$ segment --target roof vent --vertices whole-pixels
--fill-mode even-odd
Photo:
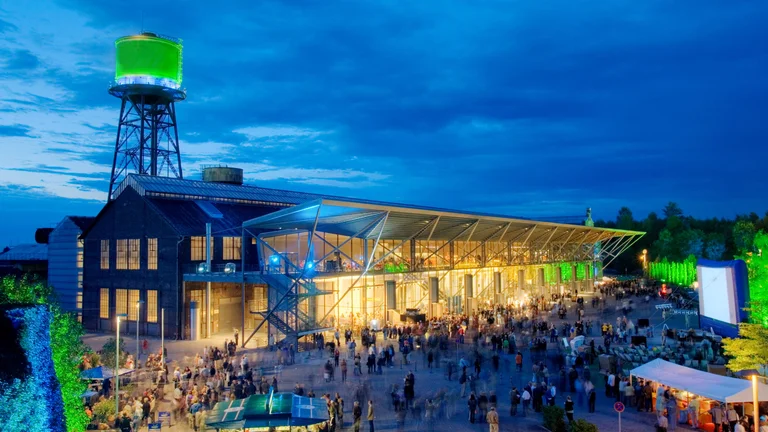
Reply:
[[[221,183],[228,184],[243,185],[243,169],[224,166],[202,166],[202,177],[204,182]]]

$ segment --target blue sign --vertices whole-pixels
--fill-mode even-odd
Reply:
[[[156,424],[160,424],[165,423],[170,426],[171,418],[171,413],[167,411],[160,411],[162,412],[158,412],[158,423]]]
[[[148,425],[148,429],[151,430],[161,430],[161,423],[157,422],[158,423],[149,423]]]

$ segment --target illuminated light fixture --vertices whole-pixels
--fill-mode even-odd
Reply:
[[[209,269],[206,263],[205,262],[201,262],[197,267],[197,273],[205,273],[209,271]]]
[[[314,265],[313,261],[309,261],[306,265],[307,270],[308,269],[312,269],[314,266]]]
[[[234,263],[227,263],[225,266],[224,271],[225,273],[230,274],[235,272],[236,270],[236,264]]]
[[[280,260],[280,259],[279,255],[274,254],[270,256],[270,262],[273,264],[278,264]]]

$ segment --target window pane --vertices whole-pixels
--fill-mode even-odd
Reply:
[[[79,289],[82,289],[83,285],[83,273],[84,272],[80,271],[78,273],[78,285],[77,285]]]
[[[202,236],[195,236],[191,238],[191,261],[205,261],[206,257],[206,247],[205,249],[206,238]]]
[[[76,267],[79,268],[83,268],[83,249],[81,248],[82,249],[78,249],[77,256],[77,260]]]
[[[109,288],[100,288],[100,318],[109,319]]]
[[[125,239],[118,239],[117,242],[117,256],[116,269],[123,270],[128,268],[128,241]]]
[[[109,239],[101,240],[101,257],[100,262],[101,260],[100,269],[109,269]]]
[[[158,307],[157,290],[147,290],[147,321],[151,323],[157,323],[158,319]]]
[[[116,314],[127,314],[128,310],[128,290],[124,289],[116,289]]]
[[[150,238],[147,243],[148,255],[148,270],[157,270],[158,253],[157,246],[157,238]]]
[[[140,239],[128,239],[129,245],[129,270],[140,270]]]
[[[128,320],[133,320],[133,321],[137,320],[138,316],[138,309],[137,304],[139,300],[139,290],[135,290],[131,289],[133,290],[128,290]]]
[[[222,260],[237,260],[241,259],[241,237],[223,237],[223,245]]]

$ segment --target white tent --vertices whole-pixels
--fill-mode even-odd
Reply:
[[[752,394],[751,381],[747,380],[722,376],[679,365],[660,359],[656,359],[650,362],[631,370],[631,376],[657,382],[675,389],[686,391],[695,395],[722,402],[733,403],[748,403],[753,401]],[[768,401],[768,385],[758,382],[759,401]]]

